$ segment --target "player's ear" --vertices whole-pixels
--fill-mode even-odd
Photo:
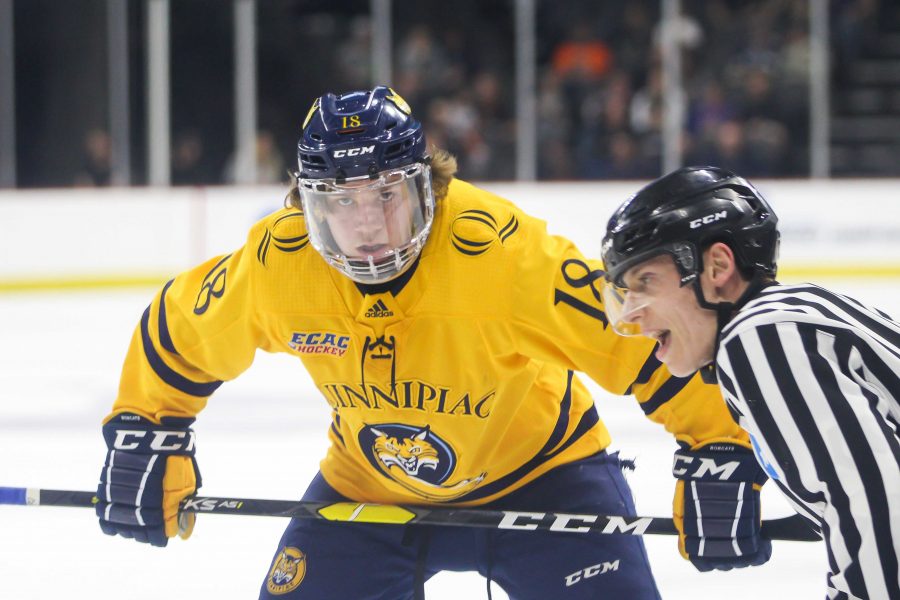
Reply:
[[[727,244],[720,242],[715,242],[706,250],[704,258],[704,265],[706,273],[712,283],[717,286],[720,286],[727,282],[737,271],[737,266],[734,254],[732,250]]]

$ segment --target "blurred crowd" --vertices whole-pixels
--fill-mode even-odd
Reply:
[[[661,141],[664,105],[659,2],[655,0],[593,3],[547,0],[538,3],[538,178],[544,180],[651,178],[661,173]],[[682,75],[685,98],[682,157],[685,163],[725,165],[749,176],[803,176],[809,173],[809,20],[806,0],[684,0],[676,34],[682,53]],[[415,106],[427,105],[426,124],[432,139],[460,155],[463,175],[476,179],[505,179],[514,177],[515,140],[513,71],[482,57],[497,41],[443,26],[417,25],[397,46],[395,82]],[[832,53],[837,69],[850,63],[867,33],[875,27],[880,8],[877,0],[831,2]]]
[[[809,2],[789,0],[684,0],[674,36],[681,51],[682,84],[685,101],[681,153],[685,164],[714,164],[729,167],[748,176],[802,176],[809,173]],[[637,0],[621,4],[607,3],[588,8],[575,3],[566,15],[550,11],[542,22],[550,39],[557,39],[541,69],[540,104],[541,157],[539,163],[541,179],[620,179],[653,177],[660,174],[664,101],[659,2]],[[832,2],[832,31],[844,32],[845,38],[831,47],[834,55],[846,54],[873,25],[879,9],[878,1]]]
[[[585,2],[574,0],[537,0],[537,101],[538,179],[545,180],[642,179],[658,176],[662,170],[663,80],[659,1]],[[681,50],[685,104],[682,153],[685,163],[723,165],[751,177],[807,176],[809,172],[809,21],[807,0],[683,0],[675,35]],[[430,142],[459,155],[461,177],[477,181],[515,179],[516,153],[516,118],[513,0],[484,0],[459,3],[394,3],[392,85],[411,105],[424,123]],[[313,12],[299,2],[289,18],[259,6],[260,130],[256,144],[257,180],[264,183],[285,182],[299,132],[298,123],[312,99],[323,92],[371,87],[371,23],[367,14],[349,14],[359,3],[352,3],[342,15],[339,1]],[[209,149],[234,144],[221,128],[186,125],[173,131],[172,182],[178,185],[230,183],[235,180],[235,156],[209,157]],[[832,76],[838,83],[891,0],[837,0],[830,3]],[[91,129],[84,138],[84,165],[75,182],[102,186],[109,182],[109,141],[103,130]],[[268,19],[282,29],[262,35]],[[280,36],[291,37],[293,46],[275,43]]]

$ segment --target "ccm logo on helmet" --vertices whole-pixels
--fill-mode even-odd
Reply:
[[[724,210],[719,212],[707,215],[703,217],[690,221],[690,228],[697,228],[703,225],[713,223],[721,219],[727,218],[727,211]]]
[[[336,158],[349,157],[374,153],[375,145],[367,146],[347,149],[342,149],[334,151],[333,156]]]

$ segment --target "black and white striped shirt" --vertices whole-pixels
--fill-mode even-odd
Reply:
[[[824,533],[830,566],[828,597],[832,599],[859,598],[900,599],[900,383],[900,325],[882,312],[866,307],[855,300],[811,284],[768,286],[746,304],[723,330],[717,357],[717,371],[723,394],[739,424],[751,434],[758,459],[800,513],[819,523]]]

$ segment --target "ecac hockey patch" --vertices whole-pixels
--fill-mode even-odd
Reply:
[[[284,547],[276,557],[267,578],[266,585],[267,591],[274,595],[286,594],[296,589],[304,579],[307,569],[307,562],[306,555],[296,547]]]
[[[312,354],[336,356],[343,356],[349,348],[350,342],[350,337],[339,333],[329,332],[293,332],[291,339],[287,344],[291,349],[302,354]]]

